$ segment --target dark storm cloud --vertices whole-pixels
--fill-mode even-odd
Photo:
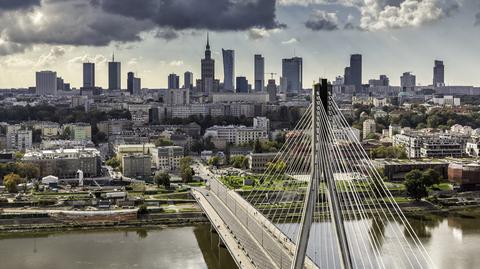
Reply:
[[[339,29],[338,25],[338,21],[337,17],[335,13],[328,13],[324,11],[320,10],[316,10],[305,23],[305,26],[310,29],[314,31],[332,31],[337,30]]]
[[[30,8],[36,6],[40,6],[40,0],[0,0],[0,10],[8,11],[11,10],[25,9]]]
[[[480,26],[480,12],[476,14],[475,19],[475,26]]]
[[[104,11],[108,13],[121,15],[134,18],[138,20],[150,20],[160,27],[167,27],[178,30],[191,29],[228,30],[245,30],[255,27],[260,27],[268,29],[276,28],[280,26],[276,21],[275,12],[275,0],[145,0],[141,1],[119,0],[98,0]]]

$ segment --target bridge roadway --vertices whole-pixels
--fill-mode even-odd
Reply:
[[[199,188],[192,189],[194,196],[212,223],[240,268],[259,268],[264,269],[275,268],[284,269],[291,268],[292,261],[295,249],[294,243],[287,237],[274,225],[233,190],[229,190],[220,182],[213,177],[209,177],[210,190]],[[305,263],[305,268],[311,269],[318,268],[307,256]]]

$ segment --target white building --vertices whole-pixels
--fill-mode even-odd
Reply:
[[[375,120],[371,119],[368,119],[363,122],[363,139],[367,139],[365,138],[371,133],[375,133],[376,131],[376,125]]]
[[[253,120],[253,127],[256,128],[263,129],[269,132],[270,128],[270,120],[266,117],[255,117]]]
[[[91,141],[92,137],[91,125],[87,123],[73,123],[71,124],[67,124],[63,125],[63,129],[64,131],[68,128],[70,132],[71,136],[71,139],[76,140],[84,140]]]
[[[461,157],[465,154],[467,142],[469,138],[468,136],[457,134],[456,135],[439,133],[427,133],[416,131],[408,131],[395,135],[393,139],[393,146],[401,146],[405,149],[406,153],[409,158],[431,158],[454,157]]]
[[[56,72],[50,71],[39,71],[41,72],[36,72],[36,94],[41,95],[56,95],[57,91],[57,76]]]
[[[228,126],[213,126],[207,129],[206,130],[204,137],[212,137],[217,139],[224,140],[228,143],[233,143],[239,145],[253,141],[260,140],[264,140],[268,139],[268,134],[266,130],[258,128],[252,127],[230,125]]]
[[[8,125],[6,131],[6,148],[9,150],[25,151],[26,149],[30,149],[32,146],[32,130],[26,129],[21,125]]]

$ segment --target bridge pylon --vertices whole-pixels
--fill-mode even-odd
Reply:
[[[341,205],[338,196],[338,192],[332,170],[330,168],[332,160],[328,153],[331,152],[332,142],[331,132],[322,131],[322,125],[318,124],[322,120],[320,115],[326,115],[329,117],[329,110],[331,95],[331,86],[326,79],[321,79],[319,83],[314,85],[311,98],[312,104],[312,110],[311,151],[310,176],[311,180],[306,192],[304,206],[301,219],[300,226],[297,236],[297,243],[292,265],[292,269],[303,269],[312,225],[314,217],[315,208],[321,184],[326,185],[326,194],[330,211],[332,225],[337,241],[338,250],[340,254],[340,264],[342,268],[347,269],[353,268],[351,255],[346,234]]]

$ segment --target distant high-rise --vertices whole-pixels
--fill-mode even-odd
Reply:
[[[248,93],[248,88],[249,88],[248,84],[248,80],[243,76],[238,76],[240,77],[236,77],[236,92],[239,93]]]
[[[94,88],[95,86],[95,64],[93,63],[83,63],[83,87],[86,88]]]
[[[401,83],[401,87],[404,88],[414,88],[416,85],[416,76],[412,74],[409,72],[405,72],[400,78]]]
[[[127,75],[127,90],[130,94],[131,95],[138,95],[140,94],[141,86],[141,82],[140,78],[135,77],[135,76],[133,72],[128,72]]]
[[[265,70],[264,67],[264,58],[262,55],[256,54],[254,56],[254,87],[255,91],[264,91],[265,84],[264,81]]]
[[[134,77],[133,82],[133,95],[139,95],[141,91],[141,79],[136,77]]]
[[[233,91],[234,87],[234,83],[235,63],[235,57],[234,50],[228,50],[222,49],[223,60],[224,70],[224,90],[229,91]]]
[[[41,72],[36,72],[36,93],[39,95],[56,95],[57,91],[57,76],[56,72],[50,71],[39,71]]]
[[[211,53],[208,33],[207,36],[207,41],[205,53],[205,58],[201,60],[201,72],[200,89],[203,93],[208,94],[213,91],[216,91],[218,87],[217,85],[218,83],[215,79],[215,62],[211,57]]]
[[[134,73],[132,72],[128,72],[127,75],[127,90],[132,96],[133,94],[133,89],[134,77]]]
[[[298,57],[294,57],[290,59],[282,59],[282,77],[286,79],[287,85],[286,90],[287,88],[287,93],[298,93],[302,90],[303,86],[303,69],[302,58]]]
[[[121,63],[119,62],[115,62],[114,57],[114,55],[112,55],[112,61],[108,63],[108,89],[111,90],[116,90],[121,89]]]
[[[64,81],[62,77],[57,77],[57,91],[63,91],[64,89]]]
[[[344,85],[352,85],[351,72],[351,67],[345,67],[344,74]]]
[[[178,75],[171,73],[173,74],[169,74],[168,79],[168,88],[171,89],[179,89],[179,79],[180,79]]]
[[[369,80],[369,86],[389,86],[389,78],[385,75],[380,75],[379,79],[373,79]]]
[[[188,71],[184,73],[184,88],[191,89],[193,88],[193,73]]]
[[[433,86],[436,87],[443,86],[445,85],[444,76],[444,65],[443,61],[435,60],[434,64],[433,73]]]
[[[275,79],[269,79],[268,82],[266,89],[269,95],[269,101],[272,102],[276,101],[277,87]]]
[[[350,73],[351,85],[355,85],[356,91],[360,91],[362,87],[362,55],[360,54],[352,54],[350,60]]]

